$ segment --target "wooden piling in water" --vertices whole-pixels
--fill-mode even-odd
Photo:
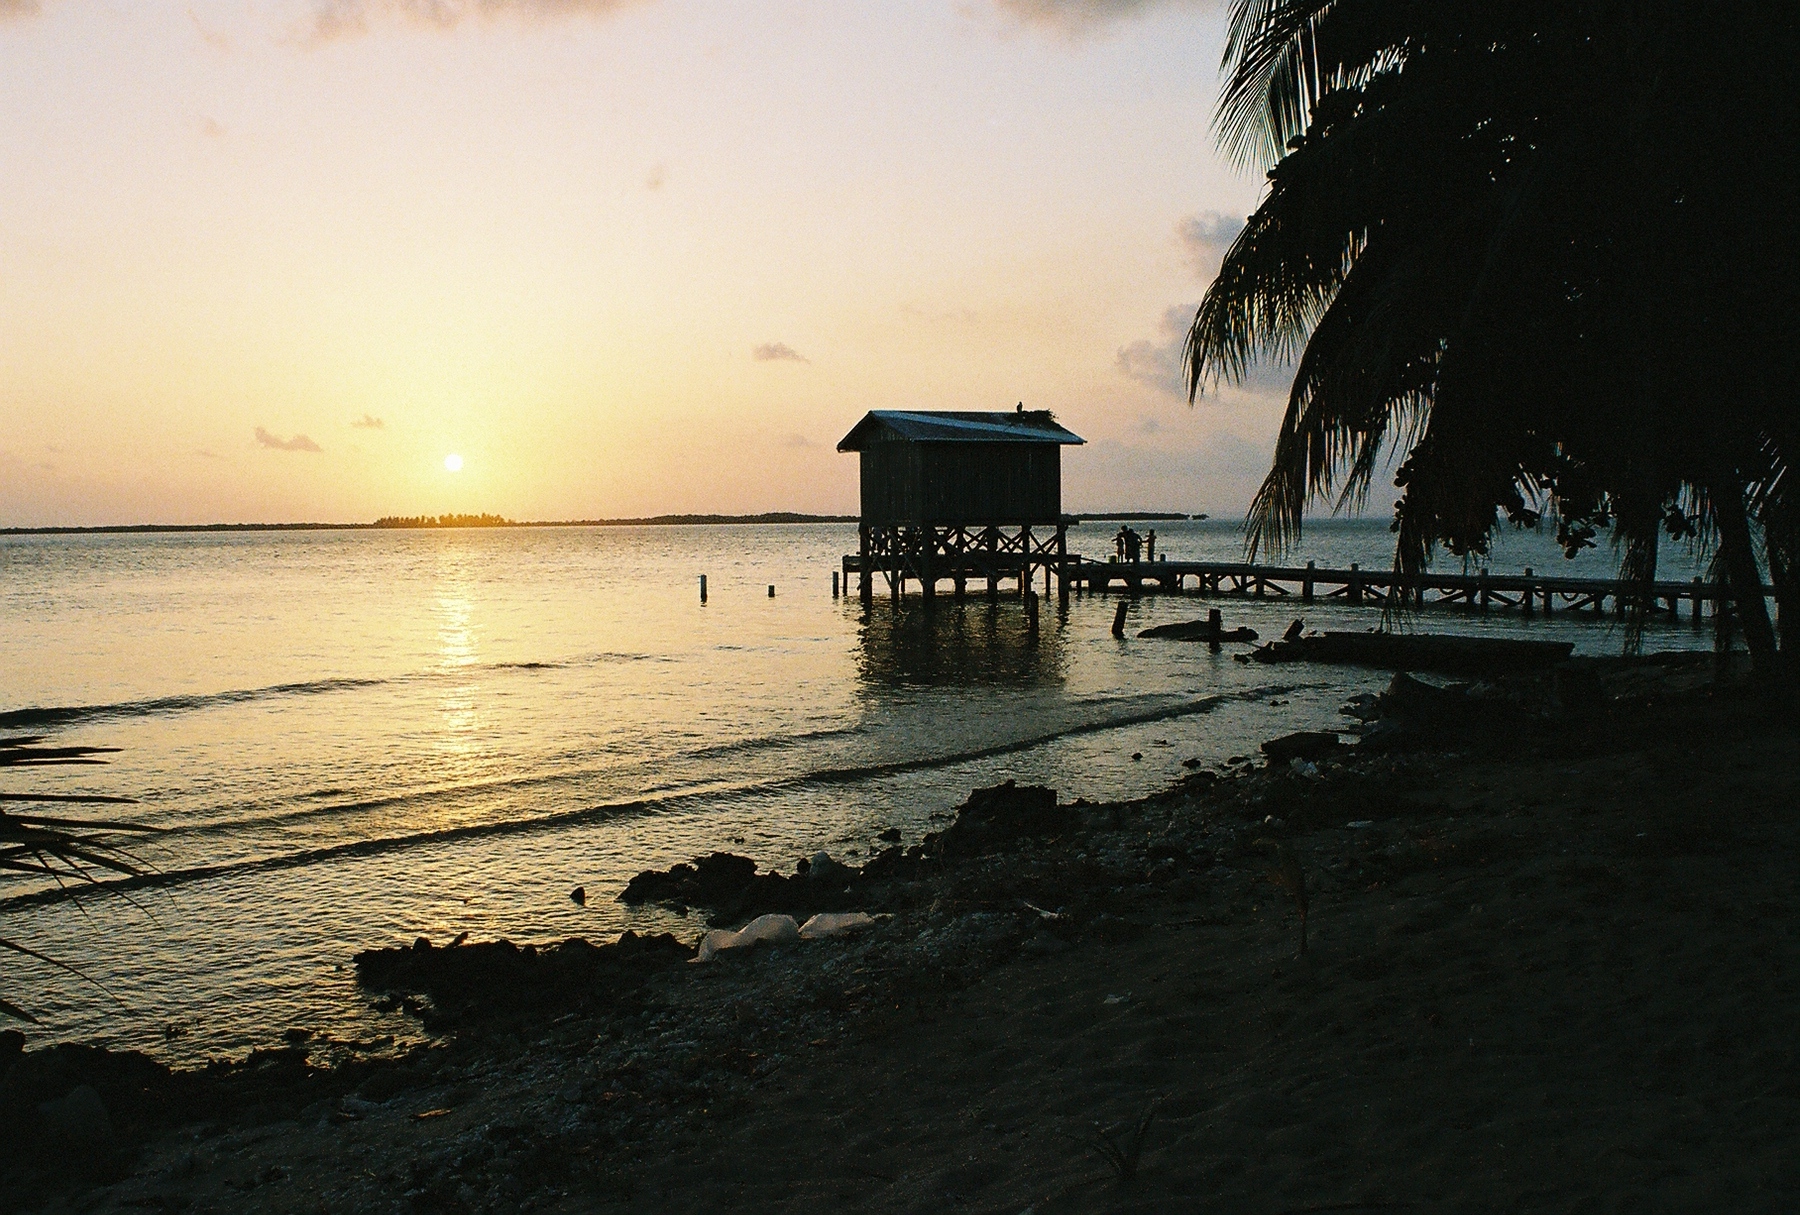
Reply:
[[[1111,628],[1112,635],[1116,638],[1124,638],[1124,626],[1129,600],[1122,597],[1118,602]]]
[[[702,604],[706,604],[708,597],[708,590],[707,575],[701,574],[699,577],[699,597]]]

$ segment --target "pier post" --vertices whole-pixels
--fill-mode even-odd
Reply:
[[[839,572],[834,570],[831,576],[831,593],[834,600],[840,598],[840,576]]]
[[[1491,592],[1488,585],[1489,571],[1485,566],[1478,573],[1477,588],[1477,596],[1480,609],[1484,611],[1489,608],[1491,599]]]
[[[1693,591],[1692,604],[1692,623],[1695,629],[1701,628],[1703,623],[1703,580],[1697,577],[1692,580]]]
[[[1124,624],[1129,602],[1127,598],[1122,597],[1118,602],[1111,628],[1112,636],[1122,639],[1125,635]]]
[[[1056,542],[1057,562],[1057,580],[1059,604],[1066,609],[1070,592],[1067,551],[1066,524],[1059,523]]]
[[[1310,603],[1314,601],[1314,582],[1313,573],[1315,569],[1315,561],[1309,560],[1306,564],[1306,573],[1302,582],[1302,603]]]
[[[1039,596],[1035,591],[1027,592],[1025,603],[1028,635],[1035,638],[1039,631]]]
[[[1346,585],[1346,597],[1349,602],[1355,604],[1361,604],[1363,597],[1362,581],[1356,574],[1360,567],[1358,563],[1352,561],[1350,568],[1352,575]]]
[[[1524,570],[1524,576],[1527,581],[1522,593],[1520,602],[1523,614],[1532,615],[1535,610],[1534,602],[1536,590],[1530,581],[1534,576],[1532,568],[1527,566]]]
[[[707,577],[704,573],[699,576],[699,597],[702,604],[707,603],[708,595]]]
[[[863,607],[871,607],[873,590],[870,534],[868,525],[864,524],[859,527],[860,562],[859,567],[859,594]]]

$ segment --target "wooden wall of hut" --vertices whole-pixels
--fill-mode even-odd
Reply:
[[[875,442],[861,452],[861,517],[865,524],[887,525],[910,523],[1005,525],[1056,521],[1060,516],[1060,447],[1054,443],[910,442]]]

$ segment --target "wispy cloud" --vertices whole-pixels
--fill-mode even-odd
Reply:
[[[353,420],[350,424],[352,428],[368,430],[385,430],[385,423],[384,419],[365,413],[359,419]]]
[[[667,171],[665,165],[657,164],[647,172],[644,183],[646,189],[654,192],[660,190],[667,182]]]
[[[783,447],[798,449],[806,449],[816,446],[807,436],[799,433],[790,433],[781,442]]]
[[[225,458],[217,453],[207,449],[196,449],[195,454],[203,458],[213,460],[221,460]]]
[[[225,126],[209,116],[199,114],[195,121],[198,129],[202,135],[214,139],[221,139],[227,136],[228,132]]]
[[[304,434],[297,434],[285,440],[258,425],[254,431],[256,441],[261,447],[285,451],[318,453],[324,449]]]
[[[0,21],[15,18],[34,16],[41,12],[41,6],[38,0],[0,0]]]
[[[601,16],[633,6],[644,0],[315,0],[309,40],[320,42],[366,34],[375,24],[391,22],[423,28],[450,29],[471,18],[541,20],[582,16]]]
[[[1206,10],[1220,7],[1220,0],[993,0],[1001,14],[1020,24],[1039,27],[1074,36],[1093,33],[1127,20],[1146,15],[1158,9],[1176,7]]]
[[[758,345],[752,350],[752,358],[757,361],[792,361],[806,363],[811,361],[784,343],[777,342]]]
[[[1215,211],[1206,211],[1187,217],[1177,225],[1177,238],[1197,274],[1208,282],[1216,275],[1224,255],[1245,225],[1244,218]]]

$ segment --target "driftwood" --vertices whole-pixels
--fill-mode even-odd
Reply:
[[[1355,664],[1401,670],[1426,670],[1481,675],[1550,667],[1569,659],[1574,643],[1564,642],[1438,634],[1398,634],[1379,632],[1328,632],[1293,640],[1274,642],[1252,651],[1251,658],[1263,663],[1306,662]]]
[[[1260,637],[1255,630],[1245,627],[1224,629],[1209,621],[1190,621],[1154,626],[1140,631],[1137,637],[1189,641],[1216,642],[1256,642]]]

